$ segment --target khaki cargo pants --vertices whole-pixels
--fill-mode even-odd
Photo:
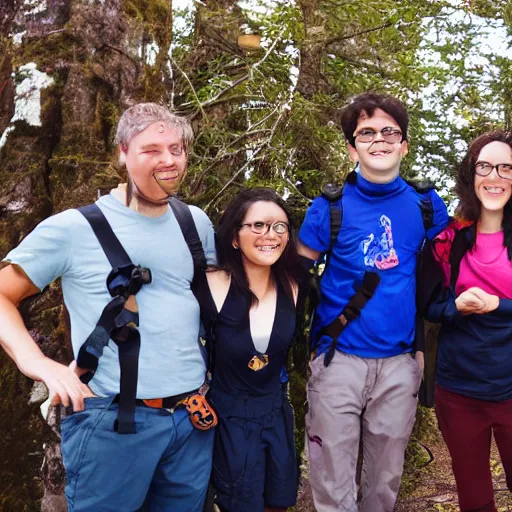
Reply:
[[[311,373],[307,390],[309,409],[306,418],[310,479],[315,507],[318,512],[392,512],[396,501],[403,469],[405,450],[414,422],[421,376],[418,364],[409,353],[382,359],[369,359],[345,354],[337,351],[330,365],[326,369],[323,354],[310,363]],[[363,466],[361,482],[361,503],[357,503],[356,469],[361,431],[363,438]]]

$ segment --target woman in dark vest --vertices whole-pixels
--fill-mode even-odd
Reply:
[[[512,224],[512,133],[501,131],[487,132],[473,141],[457,172],[456,191],[459,197],[458,219],[437,237],[434,244],[434,255],[443,271],[444,283],[444,297],[429,307],[428,319],[442,323],[439,339],[435,399],[438,423],[451,455],[461,511],[496,512],[489,458],[492,433],[496,441],[506,475],[508,489],[512,490]]]
[[[295,504],[298,480],[293,427],[293,411],[283,391],[281,376],[294,335],[298,292],[303,272],[297,250],[294,230],[284,202],[271,188],[253,188],[242,191],[226,208],[217,230],[217,247],[218,267],[206,273],[208,286],[201,305],[203,322],[214,336],[214,352],[213,375],[210,397],[219,419],[216,434],[212,478],[216,493],[216,505],[224,512],[244,512],[283,511]]]

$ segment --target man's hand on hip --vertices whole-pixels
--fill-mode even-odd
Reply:
[[[18,361],[18,366],[23,373],[36,380],[42,381],[48,388],[52,405],[57,405],[61,403],[66,406],[72,405],[74,411],[79,411],[84,409],[84,398],[94,396],[89,388],[81,382],[77,374],[73,368],[63,365],[43,356],[40,358],[22,361]]]

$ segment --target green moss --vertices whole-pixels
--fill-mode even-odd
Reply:
[[[2,392],[0,396],[0,430],[2,434],[2,443],[0,443],[0,480],[2,484],[3,490],[0,496],[0,510],[35,512],[41,508],[38,501],[42,496],[42,489],[38,472],[42,462],[42,442],[49,437],[45,433],[44,423],[38,409],[27,405],[27,399],[31,386],[31,381],[23,376],[3,352],[0,355],[0,380],[2,384]]]
[[[21,52],[14,54],[14,66],[18,67],[29,62],[35,62],[40,70],[51,70],[54,68],[57,55],[59,60],[67,62],[75,62],[83,60],[87,57],[86,50],[83,44],[69,31],[65,30],[51,34],[43,38],[38,36],[30,37],[25,37]]]
[[[305,430],[305,416],[307,411],[306,392],[306,381],[305,376],[299,374],[298,372],[292,371],[290,374],[290,398],[295,414],[295,443],[298,456],[300,456],[304,450]]]

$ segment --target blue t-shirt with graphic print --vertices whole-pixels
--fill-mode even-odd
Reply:
[[[322,300],[316,310],[312,334],[314,340],[319,329],[331,323],[342,311],[361,284],[366,270],[379,273],[380,282],[373,296],[363,308],[359,317],[348,324],[337,340],[337,349],[349,354],[371,358],[384,358],[411,351],[415,332],[416,258],[425,236],[432,240],[447,224],[449,217],[444,203],[433,189],[422,195],[399,177],[387,184],[377,184],[370,182],[358,174],[355,184],[345,183],[342,199],[343,212],[342,225],[332,251],[329,264],[321,281]],[[307,246],[322,253],[328,250],[330,237],[330,202],[323,197],[317,197],[307,212],[299,233],[300,240]],[[426,234],[419,203],[427,198],[431,200],[434,212],[433,226]],[[327,351],[333,342],[328,336],[321,336],[316,347],[317,355]]]

